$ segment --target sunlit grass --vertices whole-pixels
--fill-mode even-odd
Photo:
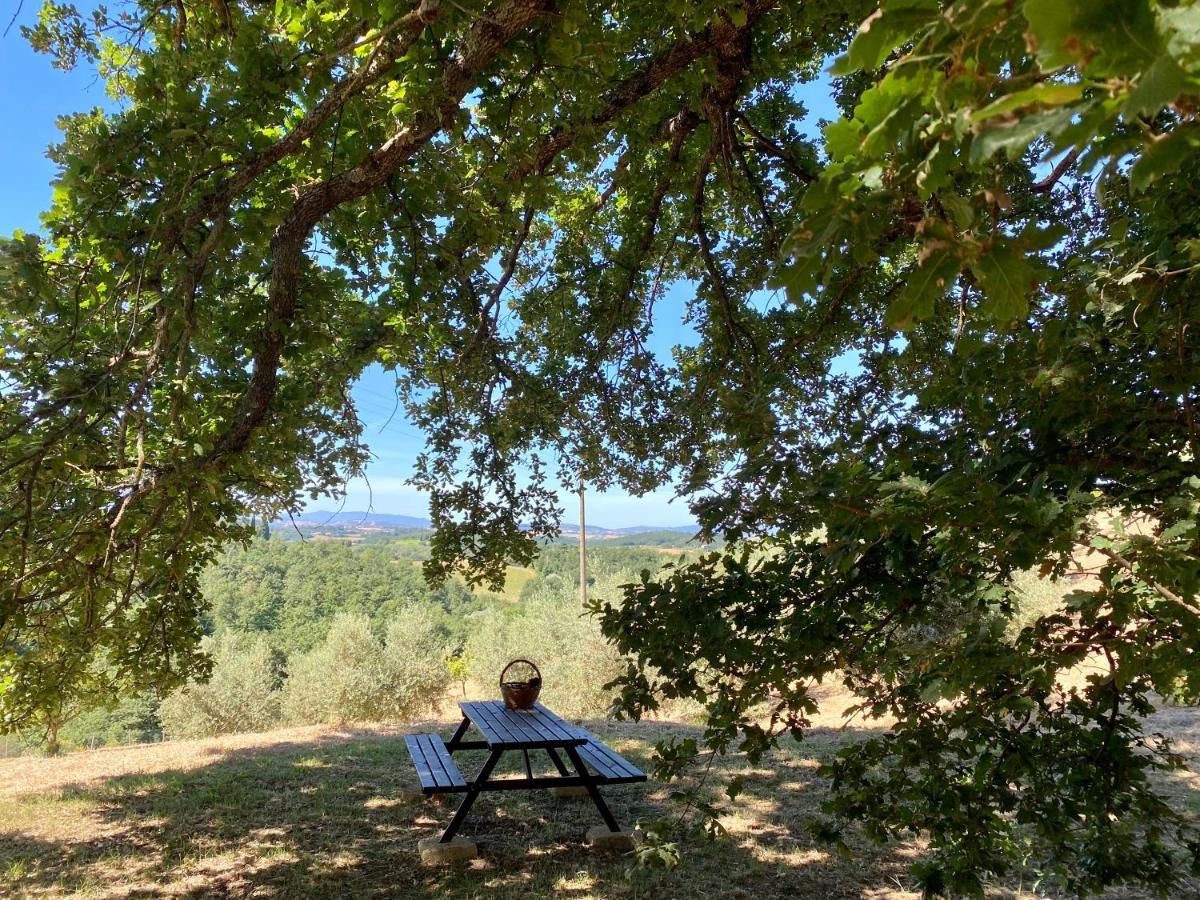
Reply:
[[[38,897],[189,896],[523,898],[791,898],[914,898],[907,867],[924,852],[921,840],[882,848],[851,838],[852,855],[844,857],[810,839],[804,825],[818,810],[827,790],[817,766],[858,735],[826,727],[751,767],[736,755],[716,766],[706,789],[715,800],[734,773],[745,777],[745,792],[723,818],[724,837],[687,841],[680,870],[627,873],[630,859],[588,851],[581,836],[599,817],[586,800],[562,800],[545,793],[512,792],[481,797],[462,832],[479,843],[480,857],[462,868],[426,869],[419,862],[417,840],[439,834],[458,799],[420,799],[400,734],[390,728],[296,738],[295,732],[253,736],[242,749],[223,738],[219,753],[195,741],[190,765],[169,743],[126,752],[159,753],[169,768],[152,772],[153,758],[139,762],[143,772],[105,777],[92,772],[86,782],[0,798],[0,895]],[[629,757],[646,765],[656,739],[697,733],[686,725],[663,723],[623,724],[587,723]],[[676,812],[662,784],[608,789],[614,813],[627,824]],[[1014,883],[992,888],[993,897],[1034,897]],[[1196,792],[1187,775],[1171,787],[1187,803]],[[461,766],[469,773],[482,763],[482,753],[462,753]],[[500,771],[515,774],[523,765],[515,754]],[[71,757],[55,761],[69,779]],[[1193,719],[1178,723],[1186,735]]]

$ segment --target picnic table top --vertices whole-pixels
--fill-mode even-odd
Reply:
[[[525,749],[582,746],[590,739],[539,702],[527,710],[510,710],[499,700],[486,701],[460,701],[459,706],[465,717],[471,721],[483,735],[490,748],[497,749]]]

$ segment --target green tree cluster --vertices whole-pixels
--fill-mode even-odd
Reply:
[[[376,632],[382,637],[383,624],[412,603],[429,604],[447,638],[459,644],[466,639],[470,616],[484,605],[459,579],[430,587],[414,557],[427,556],[428,543],[423,554],[408,541],[383,541],[356,547],[344,541],[253,541],[245,547],[231,547],[200,576],[200,586],[209,611],[205,617],[212,631],[231,630],[266,634],[272,646],[288,656],[313,649],[323,641],[335,617],[342,614],[364,615],[376,623]]]
[[[411,603],[399,609],[388,621],[382,641],[375,635],[367,618],[352,614],[340,614],[334,621],[322,645],[290,659],[288,678],[282,694],[283,720],[294,723],[374,721],[412,721],[435,710],[448,693],[451,675],[447,664],[449,649],[428,606]]]
[[[613,645],[603,637],[598,622],[579,606],[576,563],[576,583],[553,572],[533,580],[524,588],[519,606],[514,610],[496,604],[484,612],[477,620],[467,647],[468,670],[483,690],[498,692],[498,677],[507,663],[517,657],[535,660],[543,675],[542,699],[556,712],[581,719],[608,715],[614,696],[609,684],[622,672],[622,660]],[[599,596],[614,598],[619,595],[618,584],[638,577],[638,570],[616,569],[616,575],[597,581],[592,590]],[[613,550],[596,555],[605,557]]]
[[[311,649],[286,658],[272,649],[265,635],[226,631],[205,640],[205,649],[213,659],[211,675],[205,680],[190,682],[163,699],[159,711],[164,736],[171,739],[207,737],[230,733],[264,731],[282,725],[391,721],[410,722],[433,710],[447,693],[451,675],[447,665],[448,648],[430,607],[412,602],[398,609],[387,622],[384,639],[379,639],[369,618],[353,613],[337,614],[322,641]]]

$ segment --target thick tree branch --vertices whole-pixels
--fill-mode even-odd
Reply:
[[[1036,193],[1046,193],[1050,192],[1067,171],[1075,164],[1082,152],[1083,147],[1075,147],[1063,156],[1046,178],[1033,184],[1031,190]]]
[[[303,190],[272,240],[272,276],[268,294],[267,317],[255,354],[251,379],[235,416],[208,456],[210,462],[244,449],[255,429],[265,419],[275,392],[287,329],[295,314],[303,252],[313,228],[325,215],[342,204],[363,196],[382,184],[436,134],[452,121],[464,96],[474,86],[480,73],[497,58],[505,47],[543,17],[552,8],[552,0],[508,0],[492,7],[469,27],[453,57],[444,65],[436,106],[419,113],[413,123],[405,127],[352,168]]]
[[[727,18],[722,17],[689,39],[673,45],[649,61],[609,92],[599,111],[582,120],[556,127],[534,152],[530,160],[509,170],[508,180],[519,181],[533,173],[545,171],[551,160],[575,141],[582,130],[607,125],[638,101],[656,90],[668,80],[701,58],[734,47],[741,47],[756,23],[769,12],[773,4],[770,0],[750,0],[742,8],[746,16],[745,25],[736,28]]]
[[[815,180],[814,175],[802,169],[796,161],[775,141],[763,134],[748,118],[744,113],[739,111],[734,114],[734,118],[745,126],[757,145],[769,155],[779,160],[787,171],[803,183],[808,184]]]
[[[419,6],[384,28],[378,38],[378,43],[366,61],[353,72],[342,79],[283,137],[271,146],[244,159],[236,172],[215,188],[198,208],[185,219],[176,232],[179,236],[202,221],[214,215],[274,164],[299,150],[336,113],[350,100],[391,71],[397,60],[407,52],[426,26],[438,20],[440,0],[421,0]]]

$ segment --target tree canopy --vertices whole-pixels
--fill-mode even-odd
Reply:
[[[63,171],[41,233],[1,243],[0,712],[11,729],[82,685],[177,683],[200,664],[198,573],[224,543],[247,535],[249,516],[334,490],[366,460],[348,385],[372,361],[393,368],[410,415],[429,435],[416,480],[431,492],[436,577],[464,566],[493,578],[555,526],[554,484],[577,477],[638,492],[674,480],[727,551],[631,589],[625,603],[601,611],[610,636],[634,657],[621,702],[636,715],[664,696],[694,696],[709,705],[708,743],[760,752],[781,732],[802,734],[813,680],[844,676],[870,715],[895,715],[899,725],[836,761],[829,835],[848,817],[882,838],[907,828],[928,831],[936,854],[919,874],[928,890],[974,891],[1030,838],[1047,868],[1080,892],[1134,877],[1169,886],[1179,846],[1198,846],[1149,781],[1173,756],[1139,724],[1158,696],[1196,697],[1200,563],[1196,413],[1200,12],[1192,3],[893,0],[876,4],[755,0],[632,4],[539,0],[397,3],[134,2],[85,20],[72,7],[48,2],[28,37],[64,66],[95,59],[120,110],[72,116],[54,156]],[[1087,549],[1101,560],[1067,606],[1013,630],[1013,573],[1066,578]],[[696,344],[664,363],[645,344],[665,289],[691,283]],[[834,59],[832,89],[844,115],[815,140],[805,137],[798,91]],[[1100,669],[1080,688],[1056,690],[1061,672],[1096,659]],[[755,718],[762,697],[774,698],[770,729]]]
[[[338,3],[130,3],[87,20],[66,4],[48,3],[27,35],[63,66],[94,59],[120,109],[72,116],[53,155],[62,173],[41,235],[14,235],[1,249],[5,385],[2,412],[4,715],[12,727],[59,693],[81,683],[92,658],[129,683],[181,678],[197,660],[198,573],[223,542],[245,535],[249,514],[300,505],[305,494],[335,490],[366,458],[347,386],[369,362],[394,367],[411,417],[430,432],[417,480],[432,491],[440,575],[464,560],[498,578],[506,558],[528,559],[557,516],[552,485],[557,467],[583,465],[591,481],[643,488],[661,478],[668,464],[655,459],[670,381],[644,344],[655,299],[669,280],[723,270],[720,301],[698,306],[713,332],[736,331],[734,301],[768,273],[772,261],[742,214],[755,189],[790,205],[816,165],[796,148],[789,86],[812,75],[852,19],[832,6],[819,15],[754,3],[726,10],[717,3],[618,7],[522,0],[491,5]],[[735,113],[754,123],[736,142],[751,180],[718,178],[716,161],[733,152]],[[587,434],[566,427],[577,414],[595,422]]]

